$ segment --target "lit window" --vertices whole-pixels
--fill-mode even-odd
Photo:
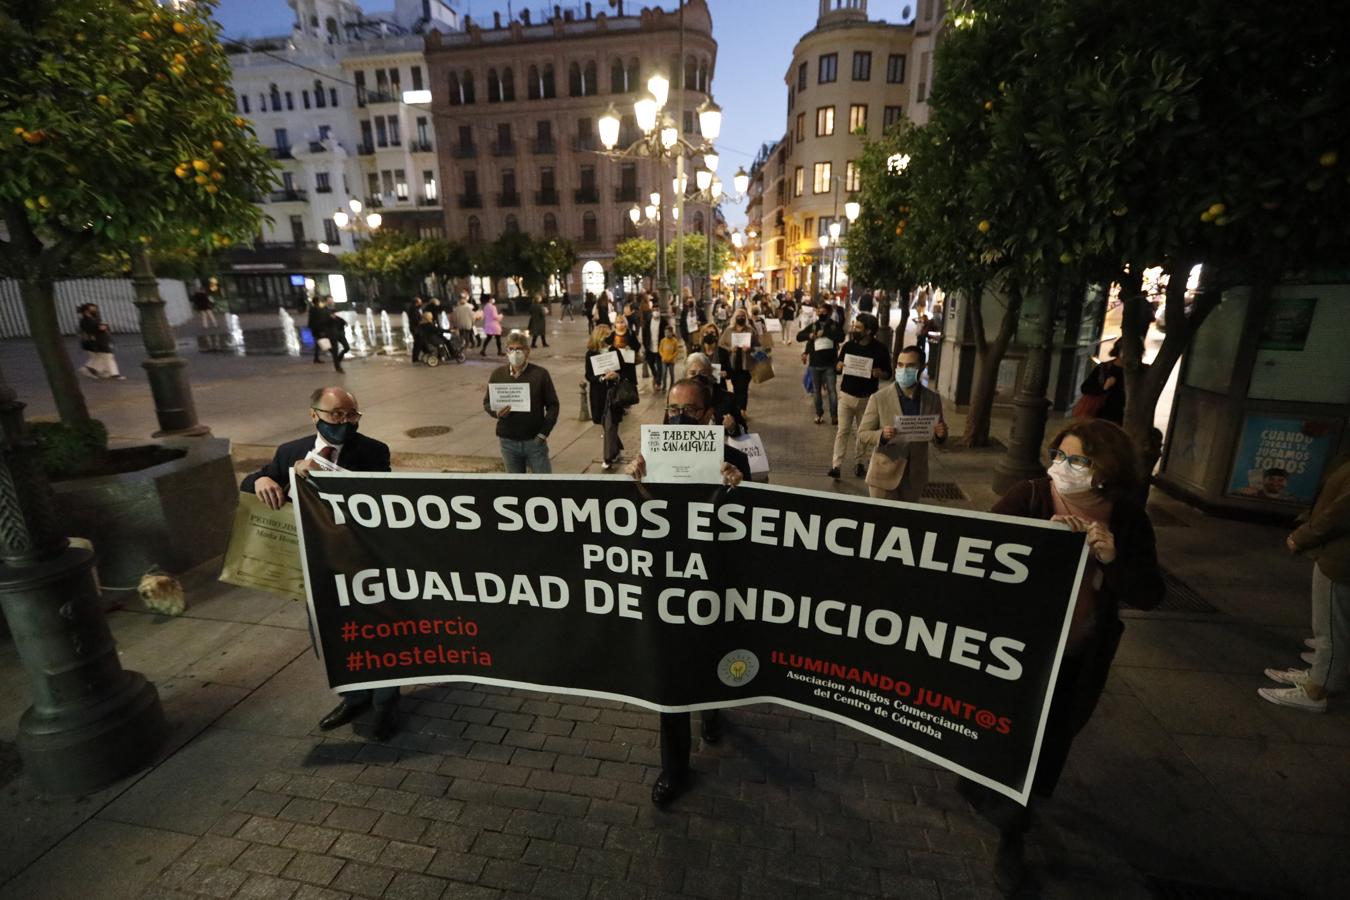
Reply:
[[[826,193],[830,191],[832,187],[832,170],[830,162],[819,162],[814,165],[813,184],[813,192],[817,194]]]
[[[868,107],[864,104],[854,104],[850,106],[849,123],[849,134],[861,134],[866,132]]]
[[[822,107],[817,109],[817,113],[816,136],[829,136],[834,134],[834,106]]]

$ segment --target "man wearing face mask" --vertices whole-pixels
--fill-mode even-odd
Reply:
[[[822,424],[825,411],[823,394],[828,393],[829,414],[832,424],[838,425],[837,366],[839,345],[843,342],[842,332],[831,318],[829,306],[822,302],[815,307],[816,320],[798,332],[795,340],[806,343],[802,361],[809,367],[813,381],[813,394],[816,424]]]
[[[362,417],[356,397],[342,388],[334,386],[316,389],[310,396],[309,415],[317,434],[296,439],[279,446],[270,462],[243,480],[240,491],[254,494],[270,509],[279,510],[289,499],[290,480],[289,473],[293,468],[299,478],[325,466],[309,457],[311,453],[330,464],[349,471],[390,472],[390,451],[388,445],[357,432]],[[386,740],[398,730],[398,687],[372,689],[342,692],[343,701],[319,721],[319,729],[330,730],[352,721],[373,705],[377,710],[374,734],[377,740]]]
[[[654,804],[662,807],[676,798],[687,787],[691,741],[689,713],[660,713],[660,746],[662,770],[652,788],[651,797]],[[714,422],[713,391],[709,384],[701,380],[686,377],[675,384],[669,392],[663,425],[706,425]],[[724,459],[721,470],[724,485],[733,488],[751,477],[748,457],[737,448],[724,444]],[[701,712],[701,736],[706,744],[716,744],[721,738],[720,711],[713,709]],[[645,461],[640,453],[629,467],[629,472],[639,483],[645,475]]]
[[[552,474],[547,437],[557,422],[560,405],[550,374],[546,369],[528,362],[530,348],[524,333],[514,330],[506,339],[507,365],[499,367],[490,375],[488,384],[528,384],[530,396],[529,411],[513,411],[509,405],[495,411],[490,406],[491,387],[485,390],[483,405],[485,412],[497,420],[496,431],[506,472],[512,474],[525,474],[527,466],[534,474]]]
[[[849,357],[864,357],[868,362],[870,377],[843,373],[838,401],[838,423],[829,477],[836,479],[840,478],[841,468],[850,440],[854,438],[857,426],[868,400],[878,389],[879,381],[891,379],[892,371],[887,348],[874,338],[878,329],[878,319],[869,313],[859,313],[850,326],[850,337],[841,348],[835,372],[842,374]],[[855,441],[855,475],[862,478],[867,470],[863,462],[867,447],[860,438]]]
[[[931,442],[942,445],[948,435],[940,396],[917,382],[923,364],[921,349],[916,346],[908,346],[898,356],[894,387],[881,388],[869,398],[859,425],[859,439],[874,448],[866,474],[870,497],[918,503],[928,482],[928,443],[897,441],[896,418],[903,416],[938,416]]]
[[[729,370],[725,367],[738,408],[743,414],[748,410],[748,391],[752,379],[751,370],[754,364],[753,352],[770,343],[767,335],[762,339],[753,326],[746,310],[742,306],[736,310],[731,324],[722,335],[718,345],[728,354]],[[743,336],[738,344],[738,335]]]
[[[733,396],[713,375],[712,364],[708,356],[702,353],[690,354],[686,361],[685,377],[699,381],[707,385],[713,393],[714,422],[722,423],[729,437],[737,437],[747,432],[747,423],[736,404]]]

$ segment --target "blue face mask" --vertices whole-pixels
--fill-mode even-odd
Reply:
[[[919,372],[916,369],[902,368],[897,370],[896,377],[898,384],[905,389],[911,388],[917,384]]]
[[[316,421],[316,428],[319,434],[330,444],[339,445],[345,444],[358,431],[358,424],[354,422],[347,422],[338,424],[330,423],[321,418]]]

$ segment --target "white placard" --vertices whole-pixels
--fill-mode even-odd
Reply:
[[[593,355],[590,359],[592,373],[597,376],[601,376],[608,372],[620,370],[620,364],[619,354],[611,350]]]
[[[905,443],[926,442],[933,440],[935,427],[939,420],[939,415],[901,415],[895,417],[893,423],[897,433],[896,440]]]
[[[721,469],[723,461],[724,428],[720,425],[641,425],[641,451],[646,467],[645,481],[657,483],[701,483],[720,484],[722,480]]]
[[[782,320],[770,318],[766,320],[765,321],[765,328],[768,333],[782,333]]]
[[[636,351],[632,349],[621,348],[617,351],[620,355],[623,362],[631,364],[635,363],[636,359]]]
[[[750,349],[752,345],[752,332],[731,332],[731,346],[735,349]]]
[[[699,324],[697,314],[690,314],[686,316],[686,323],[687,331],[692,334],[698,330]]]
[[[530,386],[528,382],[518,383],[489,383],[488,387],[489,395],[489,403],[491,410],[497,411],[509,405],[512,413],[525,413],[531,411],[530,394]]]
[[[816,351],[824,351],[832,349],[835,346],[834,341],[828,338],[819,337],[813,340],[812,349]]]
[[[712,373],[715,381],[721,381],[724,376],[723,375],[722,367],[720,363],[712,363]]]
[[[844,366],[843,371],[844,375],[871,379],[874,366],[872,358],[850,353],[846,353],[843,360]]]
[[[333,461],[320,456],[315,450],[311,449],[306,455],[305,459],[310,461],[314,468],[325,471],[347,471]]]
[[[728,443],[745,453],[748,458],[752,476],[759,475],[767,475],[770,469],[769,462],[760,435],[756,433],[750,433],[742,436],[728,439]]]

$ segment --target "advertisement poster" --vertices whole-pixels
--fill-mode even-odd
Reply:
[[[624,701],[656,712],[767,704],[795,707],[867,733],[1026,803],[1086,552],[1084,537],[1053,523],[758,485],[650,484],[597,476],[317,473],[293,486],[312,621],[330,685],[338,689],[465,681]]]
[[[1228,489],[1229,495],[1299,505],[1310,505],[1332,448],[1331,427],[1324,421],[1250,412],[1245,419]]]
[[[1258,350],[1303,351],[1311,329],[1317,302],[1316,298],[1277,298],[1271,300],[1259,337]]]

